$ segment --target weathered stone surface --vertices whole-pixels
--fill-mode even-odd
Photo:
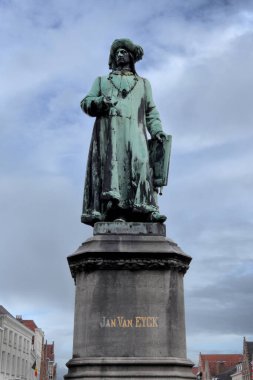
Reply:
[[[186,357],[183,278],[191,260],[174,242],[161,235],[156,235],[160,228],[156,226],[140,226],[136,223],[126,223],[119,226],[112,223],[101,223],[94,229],[94,236],[86,241],[73,255],[68,257],[70,268],[76,283],[75,315],[73,357],[67,364],[69,372],[65,379],[83,378],[88,379],[194,379],[191,370],[192,364]],[[123,230],[126,234],[116,234]],[[149,235],[149,231],[153,231],[153,235]]]
[[[166,225],[159,223],[151,223],[123,222],[100,222],[95,224],[93,232],[93,235],[107,235],[111,234],[122,235],[133,235],[166,236]]]
[[[139,379],[146,380],[144,379],[175,380],[192,380],[196,377],[192,374],[191,367],[194,365],[188,360],[180,358],[157,358],[116,357],[111,358],[101,358],[73,359],[67,364],[70,369],[69,374],[64,378],[69,379],[76,379],[76,378],[89,380],[100,379],[112,379],[117,380],[128,379]]]
[[[119,356],[144,357],[186,357],[185,339],[183,283],[183,275],[173,270],[159,271],[149,271],[143,270],[134,272],[125,270],[117,271],[104,270],[87,273],[83,272],[77,274],[76,283],[76,299],[75,312],[76,312],[73,356],[77,358],[84,357],[115,357]]]
[[[184,253],[178,245],[171,240],[165,237],[165,226],[158,223],[148,223],[141,225],[141,223],[96,223],[94,230],[94,236],[83,243],[74,254],[68,257],[68,261],[73,278],[75,279],[78,272],[97,270],[159,270],[172,269],[184,273],[187,271],[191,258]],[[124,233],[117,234],[119,231]],[[161,235],[157,235],[160,231]]]

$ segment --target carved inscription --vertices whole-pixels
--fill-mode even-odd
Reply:
[[[118,316],[111,318],[103,316],[101,319],[100,323],[100,327],[103,328],[158,328],[159,326],[159,317],[151,316],[136,316],[130,319],[126,318],[122,316]]]

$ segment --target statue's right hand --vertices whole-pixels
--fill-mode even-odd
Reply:
[[[112,107],[114,106],[119,102],[116,99],[109,96],[105,96],[103,99],[104,105],[105,103],[108,107]]]

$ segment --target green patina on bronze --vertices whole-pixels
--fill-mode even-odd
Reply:
[[[83,211],[81,221],[86,224],[93,225],[98,221],[111,221],[118,219],[129,221],[158,222],[164,222],[166,217],[160,214],[157,203],[157,188],[167,184],[166,171],[168,174],[168,166],[170,145],[166,144],[167,138],[163,132],[159,114],[153,101],[150,83],[145,79],[136,74],[134,63],[143,57],[143,51],[141,47],[133,44],[129,39],[114,40],[111,48],[109,60],[109,66],[113,71],[107,76],[98,77],[87,95],[81,102],[81,107],[86,114],[96,117],[89,152],[84,191]],[[147,138],[147,129],[155,143],[150,145]],[[156,156],[160,162],[156,165],[154,160]],[[149,146],[153,146],[152,153],[149,152]],[[161,179],[157,183],[157,176]],[[156,175],[152,172],[157,169]]]

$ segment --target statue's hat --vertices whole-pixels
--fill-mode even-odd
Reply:
[[[132,54],[134,61],[134,63],[143,58],[144,52],[142,47],[133,43],[130,39],[122,38],[121,39],[117,39],[112,43],[110,51],[109,62],[109,68],[112,69],[113,67],[114,59],[116,51],[120,48],[124,48],[125,49]]]

